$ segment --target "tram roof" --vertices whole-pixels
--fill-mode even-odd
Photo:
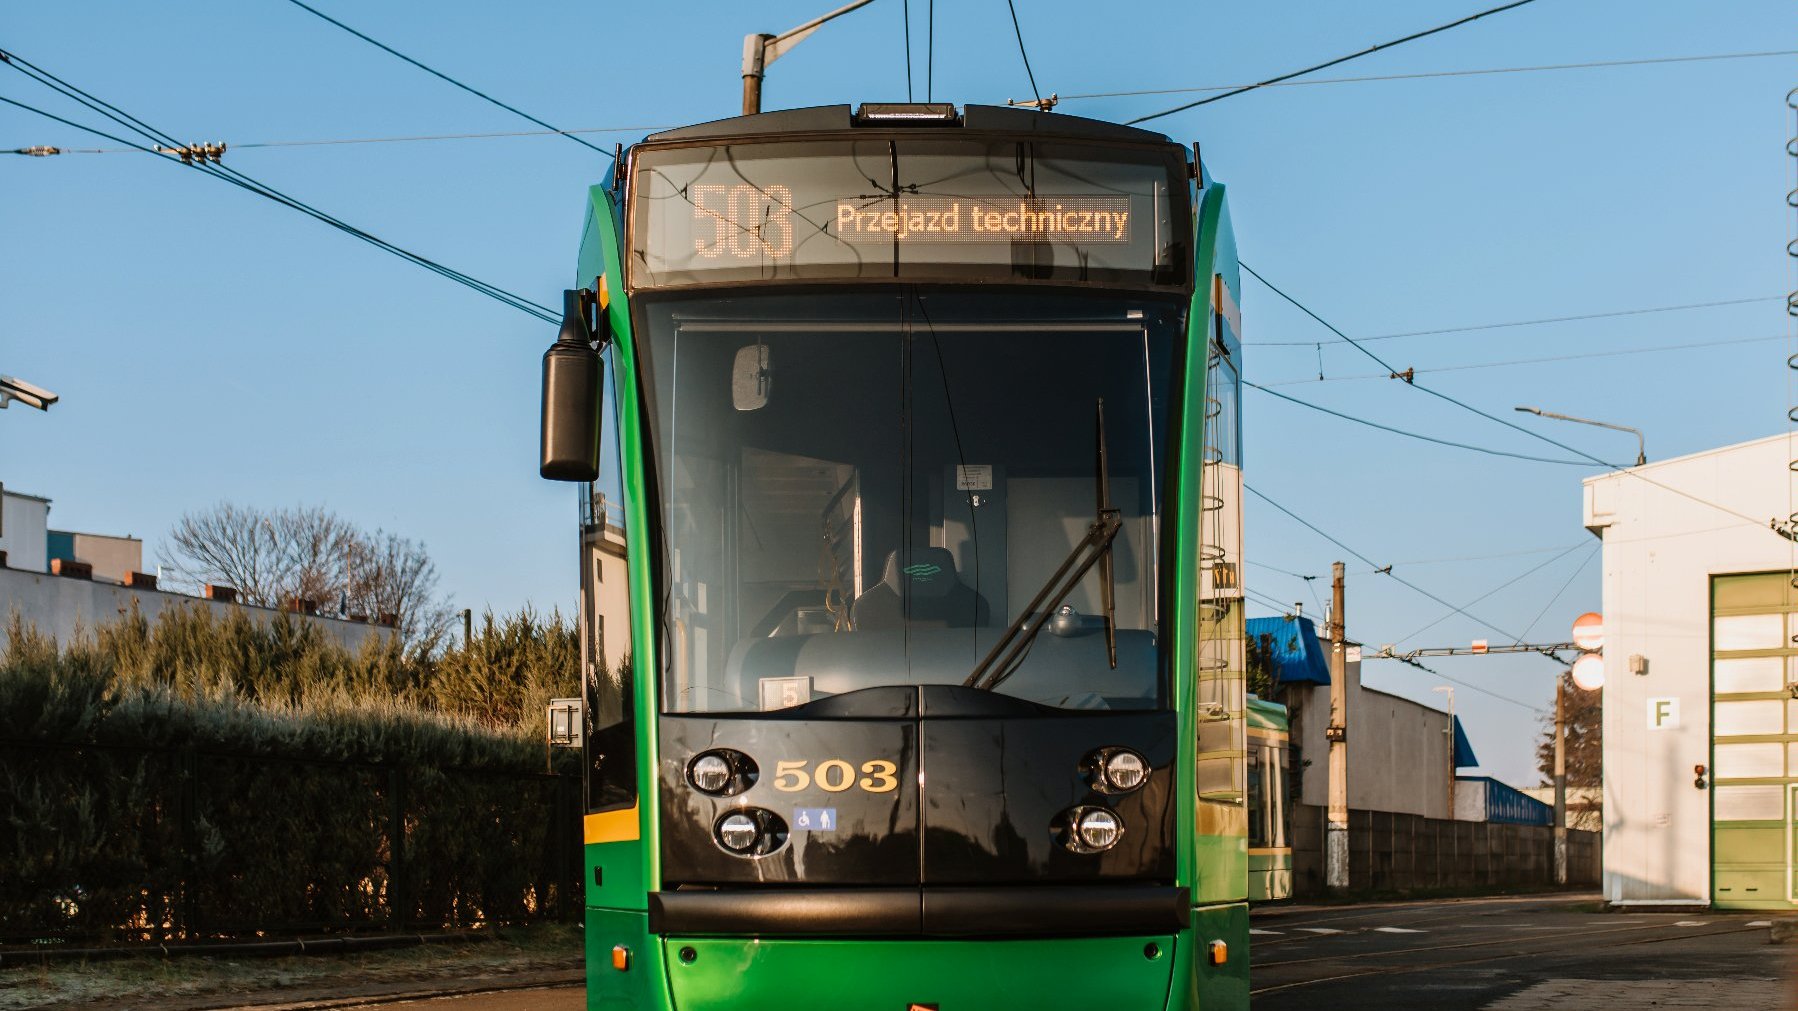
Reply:
[[[894,129],[942,134],[964,131],[1037,134],[1047,138],[1157,144],[1173,143],[1165,134],[1095,119],[1004,106],[965,105],[954,119],[937,121],[866,118],[848,104],[772,111],[717,120],[655,133],[645,138],[646,143],[678,142],[788,134],[812,134],[854,131],[858,129]]]

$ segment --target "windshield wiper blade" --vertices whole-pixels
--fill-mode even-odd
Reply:
[[[1111,668],[1116,669],[1115,621],[1110,548],[1122,527],[1121,512],[1110,505],[1107,465],[1107,447],[1101,399],[1097,404],[1096,434],[1097,516],[1086,533],[1021,613],[1006,629],[999,640],[963,682],[964,686],[992,690],[1015,672],[1032,642],[1052,617],[1056,609],[1094,565],[1102,562],[1102,602],[1105,612],[1107,647]]]
[[[1114,671],[1117,667],[1117,649],[1115,607],[1115,584],[1113,559],[1109,537],[1099,558],[1102,606],[1109,666]],[[1102,521],[1107,515],[1118,516],[1117,510],[1113,509],[1109,490],[1108,449],[1103,410],[1102,397],[1096,404],[1096,514]]]

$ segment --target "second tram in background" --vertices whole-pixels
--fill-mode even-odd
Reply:
[[[1293,856],[1290,834],[1290,727],[1288,707],[1252,696],[1248,697],[1247,726],[1248,901],[1257,902],[1286,899],[1292,896]]]

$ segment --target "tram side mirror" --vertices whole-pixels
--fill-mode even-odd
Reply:
[[[598,478],[600,441],[599,410],[602,364],[592,345],[592,336],[587,317],[587,294],[581,290],[564,291],[565,312],[558,338],[543,355],[542,372],[541,436],[540,476],[548,480],[590,482]]]
[[[771,383],[770,350],[767,345],[759,343],[741,348],[736,353],[733,365],[731,389],[734,408],[740,412],[754,411],[765,407],[768,401]]]

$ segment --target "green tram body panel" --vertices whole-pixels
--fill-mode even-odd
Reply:
[[[687,930],[655,927],[659,896],[682,898],[679,867],[665,870],[669,841],[691,827],[665,824],[688,809],[668,800],[685,756],[662,757],[666,670],[683,660],[663,626],[662,506],[655,496],[653,380],[646,369],[643,321],[655,299],[627,289],[627,202],[621,189],[592,188],[575,285],[598,290],[612,410],[602,412],[603,438],[613,441],[621,477],[633,677],[623,692],[630,732],[600,743],[588,714],[589,777],[605,763],[628,762],[635,770],[629,798],[590,796],[586,827],[588,1008],[901,1009],[916,1003],[949,1011],[977,1011],[997,1007],[1158,1007],[1226,1011],[1248,1007],[1248,885],[1259,860],[1248,851],[1242,747],[1253,713],[1245,714],[1240,670],[1199,677],[1199,658],[1207,632],[1198,602],[1201,459],[1210,337],[1221,326],[1217,293],[1240,305],[1240,281],[1223,186],[1205,177],[1190,193],[1189,304],[1172,360],[1185,369],[1170,379],[1184,396],[1168,406],[1167,426],[1181,434],[1169,454],[1162,519],[1167,569],[1158,592],[1166,704],[1177,730],[1167,771],[1174,885],[1190,898],[1176,930],[1030,936],[1029,923],[979,936],[818,935],[738,929]],[[1040,132],[1052,143],[1063,125],[1077,135],[1088,120],[1002,110],[1019,130]],[[1201,792],[1196,771],[1203,760],[1224,769],[1234,748],[1234,788]],[[1200,700],[1230,721],[1230,736],[1201,735]],[[709,126],[716,138],[741,140],[755,129],[749,118]],[[763,789],[776,771],[773,755],[758,757]],[[1069,867],[1068,854],[1053,854],[1038,867]],[[701,884],[697,894],[727,892],[739,886]],[[821,776],[825,760],[866,755],[810,756]]]

